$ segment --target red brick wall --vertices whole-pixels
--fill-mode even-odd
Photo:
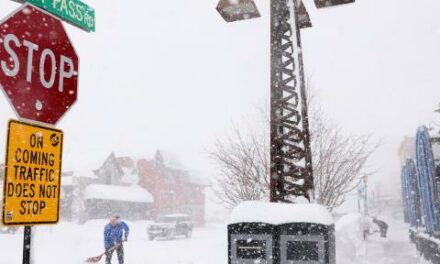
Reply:
[[[190,214],[195,225],[205,225],[205,196],[203,187],[182,181],[182,178],[178,176],[178,171],[167,172],[167,175],[173,174],[176,177],[171,177],[171,179],[167,179],[164,172],[168,168],[156,168],[154,162],[155,161],[139,160],[137,164],[139,179],[140,177],[140,185],[148,190],[154,196],[154,201],[151,213],[151,217],[154,218],[161,214],[172,213],[186,213]]]

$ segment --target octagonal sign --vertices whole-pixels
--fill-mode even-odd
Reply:
[[[79,64],[77,55],[60,20],[46,12],[27,3],[13,13],[0,23],[0,84],[2,88],[19,117],[44,123],[55,124],[75,102],[77,97],[78,70]]]

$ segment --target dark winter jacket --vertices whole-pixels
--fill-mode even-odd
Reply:
[[[388,228],[388,224],[385,222],[381,220],[375,219],[373,219],[373,222],[377,225],[378,225],[380,229],[386,231]]]
[[[129,234],[129,228],[127,224],[122,221],[120,222],[114,226],[113,227],[110,223],[105,226],[104,231],[104,243],[105,249],[108,249],[112,247],[121,243],[122,243],[122,241],[127,239]]]

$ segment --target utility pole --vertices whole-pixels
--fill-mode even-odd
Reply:
[[[296,197],[304,197],[310,201],[313,197],[312,193],[314,188],[309,126],[307,100],[300,28],[311,27],[310,19],[302,0],[270,0],[271,24],[271,113],[270,158],[271,162],[270,171],[270,202],[294,202]],[[253,0],[220,0],[217,9],[224,19],[229,22],[261,17]],[[313,0],[318,8],[355,2],[353,0]]]

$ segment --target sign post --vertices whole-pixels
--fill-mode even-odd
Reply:
[[[13,0],[20,3],[28,2],[0,22],[0,86],[19,118],[55,125],[77,100],[78,70],[79,66],[78,57],[60,20],[53,15],[87,31],[95,31],[95,10],[79,0]],[[59,219],[60,190],[63,137],[63,131],[52,128],[11,120],[8,125],[8,132],[3,197],[2,222],[6,225],[24,225],[23,256],[23,264],[31,264],[32,224],[56,224]]]
[[[22,263],[25,264],[31,264],[31,244],[32,234],[32,230],[31,226],[25,226],[24,229],[23,251],[23,259]]]

